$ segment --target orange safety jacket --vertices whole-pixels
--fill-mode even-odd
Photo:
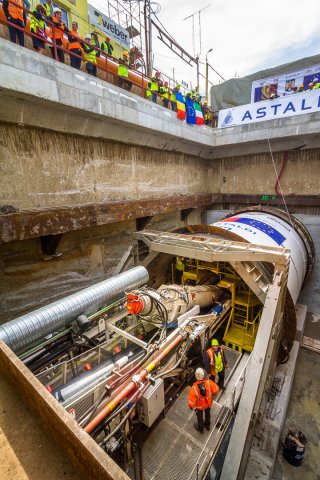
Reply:
[[[55,39],[63,41],[62,40],[64,33],[64,29],[65,29],[63,25],[60,25],[62,26],[56,28],[56,27],[51,26],[50,29],[48,36],[53,39],[53,29],[54,31]],[[57,17],[51,17],[51,22],[60,24],[56,18]]]
[[[192,409],[201,410],[205,410],[211,408],[214,396],[218,394],[220,389],[212,380],[206,379],[208,380],[201,380],[194,383],[189,392],[188,406]],[[201,395],[198,384],[204,383],[206,391],[206,396],[204,397]]]
[[[9,14],[11,18],[17,19],[23,22],[24,22],[23,13],[23,0],[9,0],[8,9]]]
[[[215,352],[213,348],[212,347],[208,349],[206,353],[208,354],[210,361],[210,372],[212,376],[216,376],[218,373],[226,368],[226,363],[224,354],[222,346],[219,346],[223,368],[219,370],[220,369],[216,369],[216,363]]]
[[[70,34],[68,46],[68,50],[78,49],[82,49],[81,48],[80,40],[82,40],[82,38],[76,31],[72,29],[70,32]],[[70,38],[71,37],[73,38]]]

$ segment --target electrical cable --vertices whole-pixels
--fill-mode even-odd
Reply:
[[[190,343],[190,339],[189,338],[184,349],[182,352],[180,357],[177,363],[172,367],[170,369],[163,372],[152,378],[155,380],[169,373],[177,368],[181,362],[187,351],[191,342]]]

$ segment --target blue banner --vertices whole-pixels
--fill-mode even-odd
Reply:
[[[196,124],[196,115],[194,106],[193,102],[190,98],[186,97],[186,122],[189,124]]]
[[[274,240],[280,247],[286,239],[281,233],[269,225],[265,223],[255,219],[242,217],[237,217],[233,219],[231,218],[227,220],[241,223],[245,225],[251,226],[264,233],[270,237],[273,241]]]
[[[218,127],[221,128],[247,124],[299,115],[316,112],[320,112],[320,89],[316,89],[305,92],[298,93],[288,96],[276,98],[271,100],[233,107],[219,111]]]

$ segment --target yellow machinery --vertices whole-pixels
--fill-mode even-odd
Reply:
[[[262,305],[259,300],[236,273],[232,267],[227,263],[210,263],[179,257],[177,257],[172,269],[172,282],[174,283],[175,269],[179,276],[182,285],[192,282],[199,284],[208,279],[212,278],[212,274],[218,276],[216,285],[221,288],[225,288],[231,292],[231,297],[232,307],[229,315],[225,332],[223,338],[224,343],[235,350],[240,351],[244,350],[248,351],[252,351],[254,344],[261,315],[262,309]]]

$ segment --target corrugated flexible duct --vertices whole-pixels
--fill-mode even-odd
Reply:
[[[100,307],[115,299],[120,298],[126,290],[134,289],[148,282],[149,278],[148,272],[143,266],[138,266],[120,274],[94,285],[53,303],[17,318],[0,326],[0,340],[2,340],[15,352],[20,352],[29,345],[50,333],[69,325],[78,315],[94,313]]]

